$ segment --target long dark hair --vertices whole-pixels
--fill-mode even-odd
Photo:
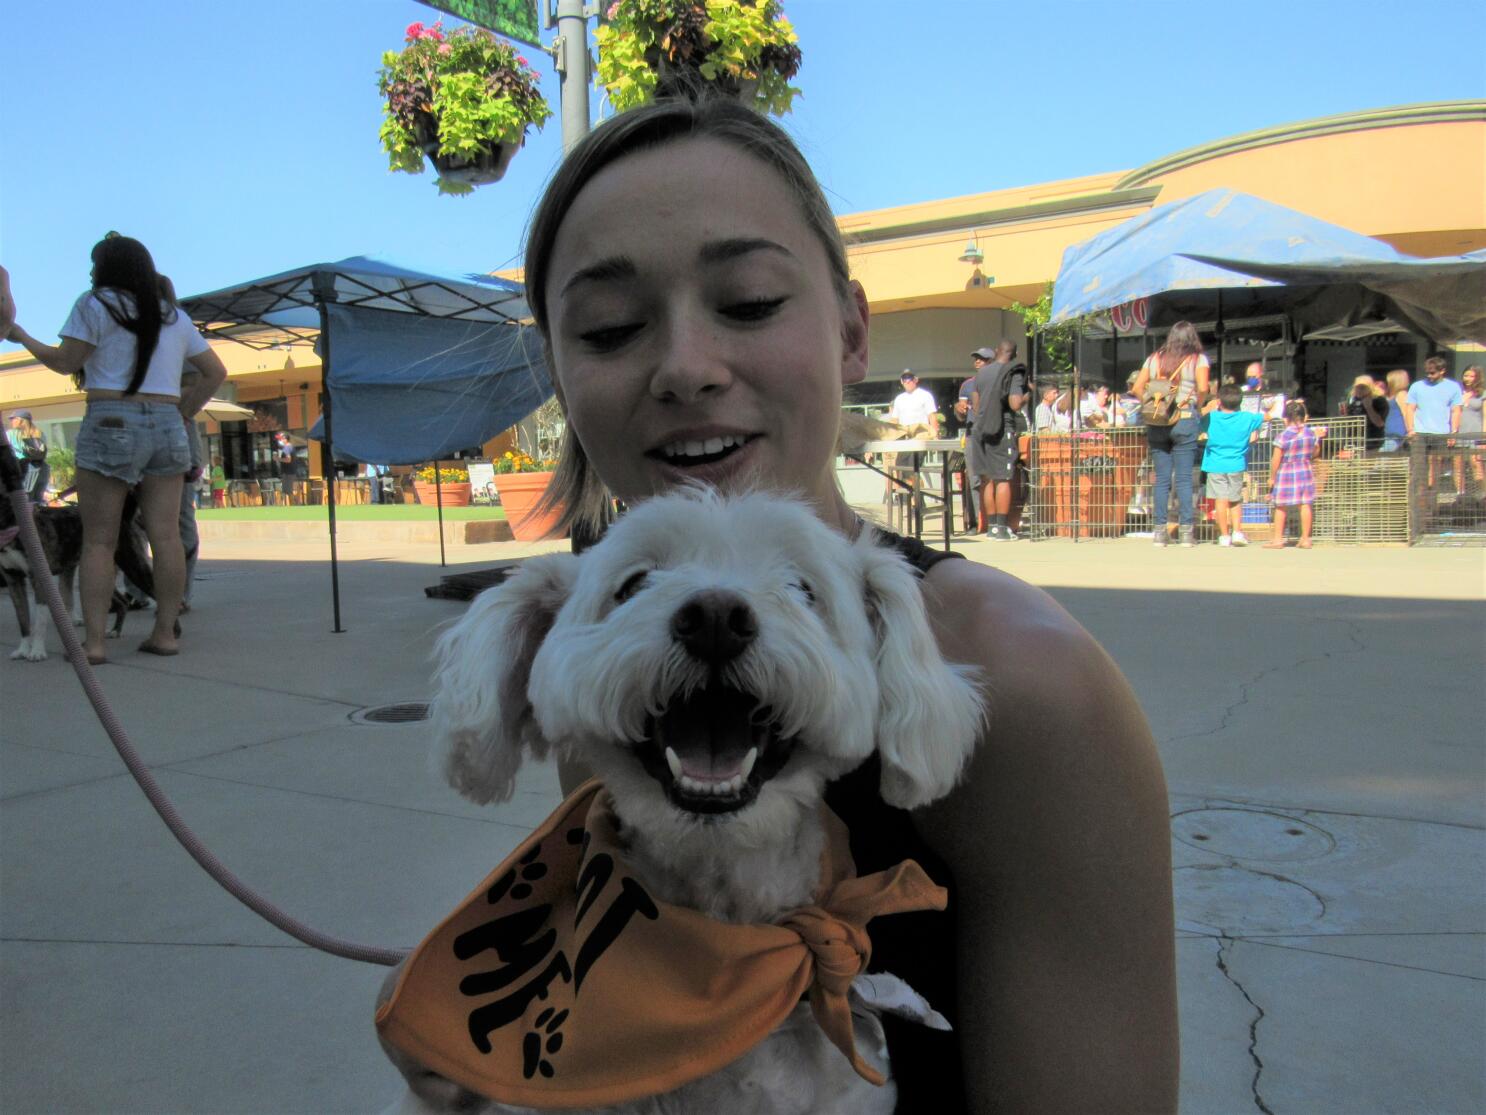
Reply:
[[[146,376],[151,358],[157,346],[162,323],[175,321],[176,312],[173,304],[168,311],[162,306],[160,278],[148,249],[139,240],[110,233],[92,248],[93,265],[92,288],[95,293],[107,289],[129,297],[97,298],[115,322],[135,336],[136,348],[133,375],[123,394],[130,395],[137,393]]]
[[[1195,327],[1189,321],[1180,321],[1173,324],[1165,342],[1159,351],[1160,355],[1159,363],[1162,374],[1168,376],[1190,356],[1203,354],[1203,347],[1199,335]]]

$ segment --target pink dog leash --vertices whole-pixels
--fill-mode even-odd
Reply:
[[[407,955],[406,950],[379,948],[345,941],[310,928],[258,894],[221,862],[188,827],[140,757],[103,692],[86,657],[49,568],[34,522],[30,499],[20,487],[18,471],[10,454],[0,454],[0,467],[34,583],[43,587],[47,605],[70,661],[93,708],[123,762],[165,825],[197,863],[226,891],[271,924],[310,947],[347,959],[394,967]]]

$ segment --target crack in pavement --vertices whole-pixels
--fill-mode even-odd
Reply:
[[[1256,1067],[1251,1082],[1251,1093],[1255,1106],[1266,1115],[1275,1115],[1264,1101],[1259,1090],[1260,1079],[1264,1069],[1264,1064],[1258,1053],[1258,1026],[1265,1016],[1265,1012],[1250,995],[1230,970],[1225,960],[1225,952],[1234,940],[1225,933],[1218,937],[1216,958],[1217,966],[1224,978],[1234,986],[1256,1012],[1249,1025],[1249,1039],[1248,1054]]]
[[[1287,663],[1266,668],[1248,680],[1238,684],[1238,698],[1223,708],[1217,725],[1209,729],[1165,738],[1162,742],[1168,744],[1218,735],[1226,730],[1234,714],[1250,701],[1251,690],[1270,675],[1297,670],[1304,665],[1329,660],[1336,656],[1360,654],[1369,649],[1360,634],[1357,621],[1340,617],[1326,616],[1309,618],[1340,624],[1353,645],[1351,649],[1341,650],[1335,652],[1328,650]]]

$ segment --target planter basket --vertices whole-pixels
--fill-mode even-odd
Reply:
[[[440,154],[436,118],[429,112],[420,115],[416,131],[419,145],[441,179],[474,187],[497,182],[503,178],[513,157],[523,144],[524,139],[513,144],[498,144],[490,148],[484,148],[474,160],[451,154]]]
[[[441,179],[474,187],[498,182],[503,178],[515,153],[520,149],[520,144],[498,144],[493,151],[482,151],[476,160],[470,161],[454,155],[443,155],[438,153],[437,142],[423,145],[424,152],[437,171]]]
[[[533,516],[532,511],[545,493],[553,475],[549,472],[526,472],[522,473],[497,473],[494,479],[508,523],[516,540],[526,542],[565,537],[564,533],[554,532],[561,512],[555,511]]]

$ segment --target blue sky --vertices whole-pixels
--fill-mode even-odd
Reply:
[[[23,326],[49,340],[87,282],[90,246],[110,228],[141,238],[184,295],[311,262],[372,253],[455,270],[489,270],[516,262],[528,213],[561,152],[557,117],[531,138],[504,181],[464,199],[439,197],[429,176],[390,175],[377,141],[380,107],[374,79],[382,50],[400,47],[405,24],[437,15],[414,0],[261,0],[220,4],[189,0],[84,0],[28,27],[13,9],[0,55],[0,262],[10,268]],[[795,112],[786,120],[842,213],[1138,166],[1160,155],[1246,130],[1363,108],[1486,96],[1486,68],[1477,55],[1486,35],[1486,5],[1464,0],[1418,0],[1405,6],[1371,0],[1251,0],[1243,5],[1081,0],[785,0],[805,52]],[[530,52],[556,110],[557,77],[547,56]]]

